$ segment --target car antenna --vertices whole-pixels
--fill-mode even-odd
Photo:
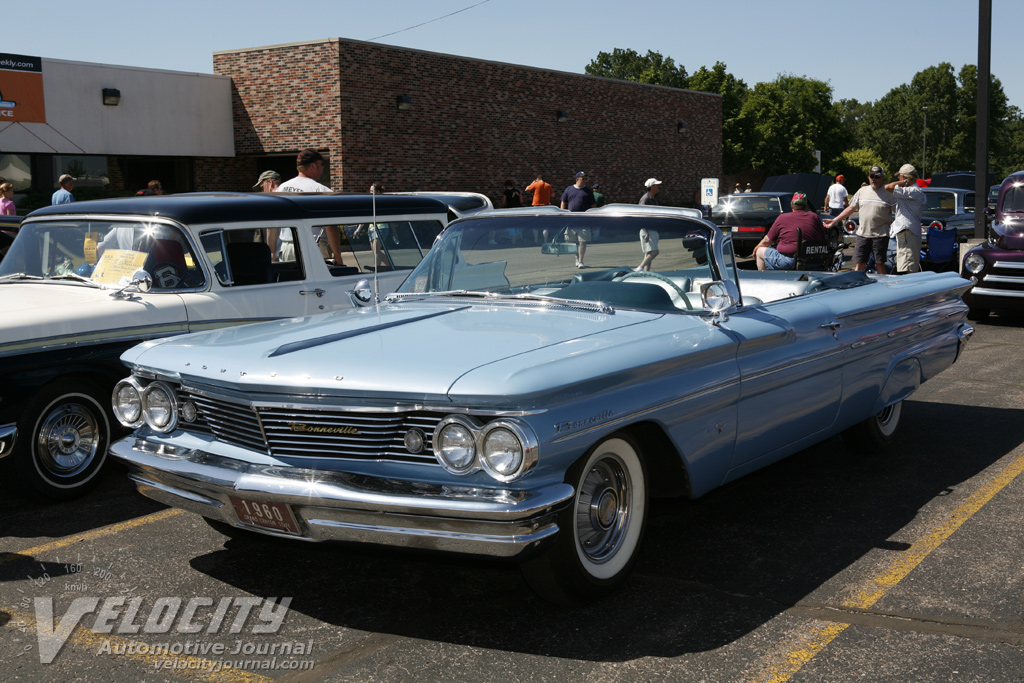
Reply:
[[[377,239],[371,239],[371,247],[374,266],[373,273],[373,287],[375,307],[379,307],[380,300],[379,296],[378,277],[379,261],[377,253],[378,244],[383,246],[380,237],[380,226],[377,224],[375,199],[376,195],[377,183],[371,184],[372,219],[373,233]]]

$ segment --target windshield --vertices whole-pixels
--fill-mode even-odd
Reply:
[[[450,225],[433,249],[399,289],[400,294],[432,293],[462,290],[523,297],[546,297],[604,302],[618,306],[670,311],[701,310],[700,284],[723,278],[710,255],[714,239],[724,239],[719,231],[695,219],[602,215],[588,212],[575,214],[497,216],[462,220]],[[724,244],[727,261],[732,259],[731,240]]]
[[[951,216],[956,213],[956,196],[954,192],[931,191],[925,192],[926,200],[926,205],[924,209],[924,213],[931,217],[940,217]]]
[[[35,278],[60,278],[89,281],[96,284],[117,287],[128,283],[136,270],[145,269],[153,277],[153,288],[166,289],[196,288],[205,284],[205,278],[188,242],[181,230],[171,225],[133,220],[104,221],[83,219],[73,220],[28,222],[23,224],[14,242],[0,265],[0,277],[23,275]]]
[[[1015,184],[1008,188],[1003,196],[1001,208],[1001,213],[1019,213],[1024,212],[1024,184]]]
[[[719,204],[714,207],[713,213],[772,213],[781,214],[783,210],[779,197],[773,196],[754,196],[732,195],[722,199]]]

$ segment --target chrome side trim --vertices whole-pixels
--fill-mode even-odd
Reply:
[[[983,295],[999,297],[1024,298],[1024,290],[1010,290],[975,287],[971,291],[972,296]]]
[[[983,281],[988,282],[1000,282],[1004,283],[1017,284],[1019,285],[1024,284],[1024,276],[1009,276],[991,275],[991,274],[983,277]]]
[[[411,403],[389,403],[385,405],[353,405],[345,403],[312,403],[302,402],[302,397],[293,395],[283,396],[281,401],[255,400],[246,398],[244,394],[238,394],[229,390],[220,391],[218,387],[191,383],[186,379],[181,379],[181,390],[199,395],[209,399],[231,401],[245,405],[257,411],[270,409],[323,411],[327,412],[340,411],[358,413],[393,413],[416,412],[435,412],[447,414],[469,414],[487,417],[520,417],[544,414],[549,410],[545,408],[525,410],[474,409],[446,404]],[[141,369],[133,369],[134,374],[144,374]]]
[[[580,430],[552,440],[551,444],[559,444],[612,427],[621,425],[685,402],[703,397],[740,384],[740,380],[738,378],[706,389],[691,393],[679,398],[600,423],[592,427]]]

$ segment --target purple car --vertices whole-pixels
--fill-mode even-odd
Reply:
[[[976,281],[976,285],[963,296],[970,309],[968,319],[979,320],[986,318],[992,309],[1024,310],[1024,171],[1018,171],[1005,178],[1001,184],[996,202],[995,213],[989,236],[989,241],[969,251],[963,261],[961,276]]]

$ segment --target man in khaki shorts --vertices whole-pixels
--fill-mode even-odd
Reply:
[[[850,198],[848,206],[835,218],[823,220],[824,227],[829,230],[834,223],[843,221],[854,212],[859,212],[859,221],[853,258],[856,270],[866,270],[869,254],[874,254],[876,270],[880,274],[886,274],[886,255],[892,218],[893,196],[883,184],[884,172],[882,168],[876,165],[869,170],[869,185],[863,186]]]
[[[896,268],[897,274],[913,272],[920,272],[921,230],[923,210],[926,204],[926,197],[917,183],[917,171],[912,164],[905,164],[899,169],[898,180],[885,185],[885,189],[893,194],[895,202],[895,216],[891,229],[891,236],[896,237]]]

